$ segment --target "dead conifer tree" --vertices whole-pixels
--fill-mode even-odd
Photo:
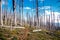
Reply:
[[[15,11],[16,7],[16,0],[12,0],[13,5],[13,9],[14,17],[14,26],[16,26],[16,12],[15,14],[16,10]]]
[[[36,27],[37,25],[36,29],[37,28],[39,23],[38,11],[38,0],[36,0],[36,14],[37,20],[36,18],[37,22],[35,23],[37,23]]]
[[[19,23],[21,26],[20,22],[21,24],[21,6],[20,1],[22,0],[18,0],[18,5],[19,3],[18,7],[19,5],[19,20],[20,18]]]
[[[4,16],[4,20],[5,18],[4,23],[6,26],[7,24],[7,4],[8,6],[7,0],[5,0],[5,5],[4,12],[5,10]]]
[[[22,3],[21,7],[22,5],[22,12],[21,21],[22,27],[23,25],[23,0],[21,0],[21,5]]]
[[[3,26],[3,22],[2,13],[2,0],[0,0],[0,18],[1,20],[0,21],[2,26]]]

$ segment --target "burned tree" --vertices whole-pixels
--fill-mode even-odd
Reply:
[[[22,25],[20,24],[21,22],[21,3],[20,5],[21,0],[18,0],[19,12],[20,16],[19,14],[19,25]]]
[[[14,26],[16,26],[16,15],[15,11],[16,7],[16,0],[12,0],[13,5],[13,9],[14,17]]]
[[[7,4],[8,6],[7,0],[5,0],[5,4],[4,11],[4,16],[3,20],[4,18],[3,22],[4,20],[4,25],[7,25],[7,8],[8,10]]]
[[[36,0],[36,14],[37,20],[36,18],[37,22],[36,23],[38,24],[36,26],[38,26],[39,22],[38,10],[38,0]],[[36,28],[37,28],[38,27],[36,27]]]
[[[22,26],[23,24],[23,0],[22,1]]]
[[[3,23],[2,12],[2,2],[1,4],[2,0],[0,0],[0,23],[3,27]]]

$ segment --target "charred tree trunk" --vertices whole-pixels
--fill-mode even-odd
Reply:
[[[15,10],[16,12],[15,8],[16,10],[16,0],[12,0],[13,5],[13,9],[14,17],[14,26],[18,25],[16,23],[16,15]]]
[[[35,23],[37,23],[36,27],[37,25],[36,29],[37,28],[39,23],[38,11],[38,0],[36,0],[36,14],[37,20],[36,18],[37,22]]]

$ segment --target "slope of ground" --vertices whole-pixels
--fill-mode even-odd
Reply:
[[[12,30],[0,28],[0,40],[60,40],[60,30],[52,32],[40,31],[42,32],[32,32],[32,29],[17,29],[10,31]]]

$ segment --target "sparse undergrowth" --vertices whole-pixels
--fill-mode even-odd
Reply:
[[[32,32],[32,29],[34,28],[21,29],[17,29],[10,31],[12,30],[0,28],[0,40],[60,40],[60,30],[52,32],[40,31],[42,32]]]

